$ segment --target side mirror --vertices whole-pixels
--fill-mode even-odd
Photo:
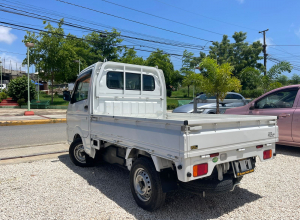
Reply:
[[[250,110],[254,110],[255,106],[255,103],[251,103],[249,109]]]
[[[63,99],[66,101],[71,101],[71,96],[70,91],[63,91]]]

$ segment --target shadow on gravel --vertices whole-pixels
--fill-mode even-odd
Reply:
[[[213,197],[202,198],[201,196],[196,195],[180,190],[173,192],[167,194],[166,201],[164,205],[161,209],[151,213],[143,210],[136,205],[131,193],[129,183],[129,171],[114,165],[104,163],[91,168],[83,168],[75,166],[70,160],[68,155],[59,156],[59,160],[72,170],[74,172],[84,178],[88,183],[96,188],[108,198],[113,201],[129,213],[133,215],[138,219],[189,219],[193,218],[202,219],[208,219],[217,218],[237,208],[246,204],[257,200],[262,197],[245,189],[237,187],[233,192]],[[97,201],[90,201],[92,206],[93,202],[97,203]]]
[[[287,146],[283,145],[276,145],[276,152],[277,154],[281,154],[289,156],[300,157],[300,147]]]

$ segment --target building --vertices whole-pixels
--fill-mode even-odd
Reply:
[[[8,83],[9,85],[10,80],[14,79],[18,77],[20,77],[24,75],[27,76],[27,74],[26,72],[21,70],[21,67],[20,70],[11,70],[3,68],[3,65],[2,67],[2,83],[7,85]],[[47,90],[48,88],[47,82],[43,81],[42,82],[39,78],[39,83],[41,84],[39,90]],[[36,74],[30,73],[29,74],[30,79],[35,81],[36,83],[38,78]]]

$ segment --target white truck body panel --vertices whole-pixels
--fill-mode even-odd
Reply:
[[[275,153],[275,143],[278,139],[277,118],[272,116],[219,115],[211,115],[176,113],[166,113],[166,91],[164,77],[162,71],[157,68],[110,62],[98,63],[82,71],[78,78],[84,77],[88,71],[92,71],[87,99],[69,105],[67,115],[67,125],[68,139],[71,144],[76,135],[82,136],[85,152],[94,158],[96,147],[92,144],[92,140],[99,140],[108,142],[127,149],[127,157],[131,149],[136,149],[144,151],[151,155],[158,171],[169,164],[174,164],[179,180],[185,182],[210,176],[216,165],[251,157],[259,157],[263,161],[263,151],[270,149]],[[153,76],[156,88],[152,91],[143,91],[127,90],[126,73],[141,74],[141,88],[143,88],[143,75]],[[111,71],[123,73],[123,89],[111,89],[107,87],[107,74]],[[202,163],[208,163],[208,174],[198,177],[188,176],[187,173],[193,173],[193,166]],[[214,161],[209,157],[202,157],[213,153],[226,154],[226,159]],[[257,150],[256,145],[265,145]],[[180,164],[183,169],[176,169]],[[83,106],[89,106],[86,110]],[[169,161],[163,165],[165,160]],[[196,149],[191,148],[197,145]]]

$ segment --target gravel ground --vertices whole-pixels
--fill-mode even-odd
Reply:
[[[264,163],[258,162],[256,170],[253,174],[249,174],[244,177],[240,186],[233,192],[219,196],[204,199],[199,196],[180,191],[169,193],[164,206],[158,211],[151,213],[144,211],[135,204],[129,188],[129,172],[121,168],[106,164],[91,168],[81,168],[74,166],[66,155],[54,160],[47,160],[11,165],[0,166],[0,219],[300,219],[300,148],[284,147],[279,147],[276,159]]]

